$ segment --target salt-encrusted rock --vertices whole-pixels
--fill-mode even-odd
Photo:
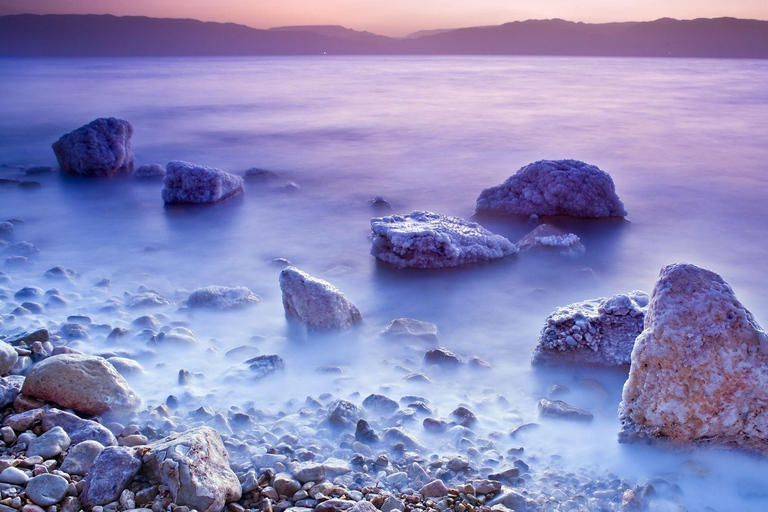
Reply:
[[[127,301],[126,302],[126,306],[131,309],[163,307],[164,306],[172,305],[174,302],[154,292],[147,291],[136,295],[130,295],[126,294]]]
[[[621,423],[620,440],[651,439],[666,439],[676,444],[707,443],[738,446],[745,449],[764,453],[768,452],[768,335],[759,326],[750,312],[739,302],[730,286],[717,273],[689,264],[673,264],[663,268],[653,291],[646,316],[645,329],[637,339],[632,354],[630,371],[619,410]]]
[[[165,185],[162,191],[162,197],[165,203],[187,203],[198,204],[211,203],[226,199],[241,192],[243,188],[243,179],[238,176],[216,169],[181,161],[171,161],[166,166],[166,175],[163,180]]]
[[[578,236],[572,233],[568,233],[553,226],[548,224],[541,224],[527,234],[519,241],[517,245],[521,253],[528,252],[536,252],[555,253],[562,256],[575,257],[584,254],[586,251]]]
[[[86,475],[98,456],[105,448],[102,444],[92,440],[88,440],[79,443],[71,448],[68,452],[61,466],[61,471],[70,474],[80,475],[82,476]]]
[[[396,318],[381,332],[381,336],[392,338],[415,339],[436,343],[438,340],[438,330],[437,326],[431,323],[409,318]]]
[[[577,160],[542,160],[524,166],[502,184],[483,190],[477,200],[476,213],[481,214],[510,215],[539,215],[550,216],[561,215],[577,217],[623,217],[628,214],[616,193],[613,181],[609,174],[592,165]]]
[[[104,358],[79,354],[60,354],[40,361],[29,370],[22,388],[22,393],[66,407],[86,414],[97,415],[108,413],[119,414],[127,414],[134,411],[140,403],[139,397],[131,390],[123,377]]]
[[[514,244],[502,236],[493,234],[478,224],[461,219],[425,211],[415,211],[409,214],[375,218],[371,219],[372,237],[371,254],[384,261],[400,268],[410,267],[423,269],[453,267],[467,264],[483,262],[517,254],[518,250]]]
[[[27,497],[40,507],[47,507],[56,504],[64,498],[68,490],[69,482],[61,476],[52,474],[45,473],[34,477],[28,482],[25,490]]]
[[[44,459],[52,459],[68,449],[71,443],[70,439],[66,432],[60,427],[55,427],[40,436],[30,441],[28,445],[26,457],[40,456]]]
[[[10,344],[0,340],[0,375],[5,375],[9,373],[18,360],[18,354]]]
[[[151,450],[143,457],[150,478],[168,486],[175,502],[203,512],[221,512],[227,502],[239,500],[241,496],[241,485],[235,473],[230,469],[227,452],[218,433],[210,427],[199,427],[180,434],[174,434],[151,445]]]
[[[109,447],[100,452],[86,475],[80,499],[85,507],[90,507],[107,504],[118,500],[122,491],[126,489],[141,468],[142,462],[134,448],[122,447]]]
[[[247,288],[242,286],[235,287],[217,286],[210,286],[194,290],[190,295],[188,299],[189,307],[208,308],[220,310],[226,310],[233,309],[259,302],[261,298],[252,292]]]
[[[43,276],[44,278],[52,280],[60,280],[65,281],[77,279],[79,275],[76,271],[66,268],[62,266],[54,266],[45,272]]]
[[[144,179],[161,178],[166,175],[166,170],[161,165],[157,164],[150,164],[146,165],[142,165],[134,170],[133,175],[136,178]]]
[[[81,418],[71,413],[54,408],[47,410],[42,418],[41,426],[45,432],[57,426],[62,428],[68,434],[72,447],[86,441],[95,441],[104,446],[117,446],[117,441],[112,432],[102,425],[94,421]]]
[[[621,366],[629,364],[631,352],[637,337],[642,331],[649,298],[648,294],[640,291],[634,291],[624,295],[616,295],[610,298],[600,298],[576,303],[556,309],[547,319],[532,357],[532,364],[590,364],[606,366]]]
[[[578,407],[560,400],[553,400],[541,399],[538,405],[539,409],[539,415],[541,418],[560,419],[579,421],[590,421],[594,418],[590,412]]]
[[[361,321],[361,314],[355,305],[350,302],[340,290],[326,281],[313,277],[293,267],[287,267],[281,271],[279,281],[286,318],[303,323],[310,330],[346,329]]]
[[[363,400],[362,404],[364,408],[382,415],[390,415],[400,409],[399,404],[395,401],[381,394],[371,394]]]
[[[108,177],[118,173],[129,172],[133,169],[134,157],[131,147],[131,137],[133,133],[133,127],[126,121],[114,118],[99,118],[63,136],[57,141],[52,146],[62,172],[86,176]]]

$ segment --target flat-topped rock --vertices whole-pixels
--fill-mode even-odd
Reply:
[[[715,444],[733,446],[768,454],[768,335],[757,323],[751,313],[739,302],[730,286],[717,273],[689,264],[673,264],[663,268],[653,291],[645,320],[645,328],[635,342],[628,379],[624,386],[619,412],[621,423],[620,440],[660,439],[683,445],[696,444]]]
[[[286,318],[297,321],[305,325],[308,330],[327,330],[349,328],[363,320],[357,307],[349,301],[339,289],[324,280],[311,276],[293,267],[287,267],[281,271],[279,279]]]
[[[166,174],[163,180],[165,186],[162,192],[162,197],[165,203],[198,204],[211,203],[226,199],[241,192],[243,188],[243,179],[238,176],[213,168],[193,164],[188,162],[178,161],[171,161],[166,166]]]
[[[131,149],[131,139],[133,132],[133,128],[129,122],[111,117],[97,119],[73,131],[62,136],[52,147],[62,172],[82,176],[107,177],[117,174],[132,171],[134,163],[134,155]]]
[[[534,365],[547,364],[590,364],[604,366],[621,366],[629,364],[631,352],[637,337],[643,330],[645,313],[648,305],[649,298],[648,294],[640,291],[634,291],[627,294],[616,295],[610,298],[599,298],[571,304],[557,309],[547,318],[531,360]]]
[[[242,286],[233,287],[221,286],[209,286],[194,290],[190,295],[187,302],[190,307],[223,310],[235,309],[259,302],[261,298],[252,292],[247,288]]]
[[[519,241],[517,245],[521,253],[551,253],[569,257],[575,257],[584,254],[586,251],[578,236],[572,233],[568,233],[556,227],[549,224],[541,224],[527,234]]]
[[[375,218],[371,219],[372,237],[371,254],[383,261],[401,268],[435,269],[484,262],[517,254],[518,250],[515,245],[504,237],[492,233],[478,224],[461,219],[425,211],[415,211],[409,214]]]
[[[22,393],[42,400],[49,401],[85,414],[98,415],[107,413],[126,414],[133,412],[140,405],[140,399],[130,388],[124,378],[104,358],[79,354],[62,354],[46,358],[33,366],[28,372],[22,388]]]
[[[502,184],[483,190],[477,200],[476,213],[498,215],[523,215],[589,217],[624,217],[628,214],[616,193],[614,183],[610,175],[597,167],[577,160],[542,160],[524,166]]]

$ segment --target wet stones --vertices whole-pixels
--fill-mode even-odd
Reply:
[[[422,363],[426,366],[435,365],[442,368],[456,368],[462,365],[464,361],[462,358],[453,352],[443,347],[437,347],[439,348],[432,349],[426,352]]]
[[[379,442],[379,436],[375,432],[368,422],[364,419],[361,419],[357,422],[355,434],[355,439],[362,443],[369,444],[374,444]]]
[[[362,415],[363,411],[356,405],[348,400],[342,399],[337,399],[328,405],[328,420],[331,425],[341,428],[356,424]]]
[[[28,373],[22,388],[22,393],[40,399],[53,402],[82,413],[95,415],[107,413],[120,414],[130,413],[137,408],[141,400],[130,388],[122,376],[103,358],[78,354],[63,354],[47,358],[33,366]]]
[[[400,409],[399,404],[395,401],[383,395],[377,394],[371,394],[363,400],[362,404],[364,408],[380,415],[390,415]]]
[[[129,485],[140,469],[142,464],[140,459],[133,448],[123,447],[108,447],[101,451],[93,463],[86,475],[80,499],[86,507],[102,505],[118,500],[122,492]]]

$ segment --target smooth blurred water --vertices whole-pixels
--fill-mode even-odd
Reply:
[[[97,277],[110,277],[115,296],[143,285],[182,300],[184,291],[211,284],[246,285],[264,299],[257,307],[229,314],[183,314],[200,340],[223,351],[262,335],[261,353],[280,353],[289,365],[284,374],[249,388],[232,388],[216,378],[232,363],[196,353],[160,354],[165,363],[148,382],[135,383],[147,403],[157,403],[173,390],[179,366],[207,373],[200,393],[221,404],[258,397],[260,405],[280,407],[289,399],[328,391],[340,396],[386,389],[393,396],[418,392],[430,398],[445,416],[462,400],[480,411],[482,429],[505,431],[521,421],[536,421],[536,402],[554,382],[573,388],[567,400],[591,408],[597,419],[590,427],[554,424],[527,441],[544,456],[560,454],[563,467],[596,466],[630,479],[673,474],[691,509],[756,510],[768,508],[768,464],[747,456],[708,450],[676,455],[656,448],[618,446],[616,411],[625,374],[581,369],[550,373],[532,372],[528,361],[546,316],[558,305],[638,289],[650,292],[661,266],[685,260],[720,272],[763,326],[767,324],[768,184],[768,61],[476,57],[288,58],[0,60],[0,165],[56,165],[50,144],[61,135],[98,117],[115,116],[132,122],[137,165],[180,159],[240,173],[251,166],[269,169],[300,185],[298,194],[246,184],[245,195],[208,208],[165,208],[160,198],[161,183],[129,179],[89,180],[46,175],[39,190],[0,188],[0,219],[22,218],[16,237],[36,244],[42,252],[31,269],[4,269],[14,280],[13,288],[41,283],[40,274],[52,265],[64,265],[84,275],[72,289],[87,298]],[[567,226],[582,237],[588,255],[576,260],[529,257],[483,266],[437,272],[400,271],[377,263],[369,253],[370,198],[382,194],[400,214],[420,208],[470,219],[480,190],[501,182],[529,161],[578,158],[610,172],[629,214],[627,223],[580,222]],[[305,338],[286,327],[277,282],[278,269],[268,263],[275,257],[286,257],[301,269],[335,283],[362,310],[364,326],[348,335]],[[417,370],[424,350],[382,341],[375,335],[395,316],[415,317],[438,324],[443,345],[465,356],[478,355],[494,364],[491,373],[434,374],[435,386],[421,390],[402,382],[397,365]],[[528,231],[522,220],[474,219],[515,241]],[[87,305],[77,306],[98,321],[123,326],[132,318],[106,315]],[[342,379],[313,372],[324,363],[348,367]],[[588,379],[596,379],[607,389],[605,396],[590,393]],[[688,471],[690,459],[707,466],[708,472]],[[51,314],[50,321],[61,322],[71,311]],[[18,171],[5,167],[0,177],[17,177]],[[497,394],[505,395],[511,405],[494,401]]]

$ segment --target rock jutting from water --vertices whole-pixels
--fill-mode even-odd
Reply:
[[[218,286],[209,286],[194,290],[190,295],[187,302],[190,307],[201,308],[207,308],[221,310],[229,310],[260,302],[260,297],[252,292],[248,288],[241,286],[234,287]]]
[[[610,298],[599,298],[571,304],[557,309],[547,317],[531,360],[534,365],[549,364],[590,364],[610,367],[628,365],[636,337],[643,331],[645,313],[648,305],[649,298],[648,294],[640,291],[634,291],[627,294],[616,295]]]
[[[293,267],[287,267],[281,271],[279,281],[286,318],[297,321],[305,325],[308,330],[347,329],[360,322],[362,318],[358,308],[348,300],[344,294],[333,285],[325,281],[314,277]]]
[[[532,253],[553,253],[569,257],[574,257],[583,255],[586,251],[578,236],[572,233],[568,233],[549,224],[541,224],[522,238],[517,245],[521,253],[531,252]]]
[[[768,454],[768,334],[758,325],[753,316],[738,300],[730,286],[717,273],[689,264],[672,264],[663,268],[651,296],[645,321],[645,328],[637,339],[632,353],[629,377],[624,386],[619,412],[621,422],[620,441],[666,440],[676,444],[715,444],[733,446]]]
[[[152,179],[163,178],[166,174],[166,169],[159,164],[147,164],[139,167],[134,170],[133,175],[135,178],[144,179]]]
[[[114,118],[99,118],[90,123],[62,136],[52,147],[62,172],[84,176],[107,177],[117,174],[132,171],[134,163],[134,155],[131,149],[131,137],[133,133],[133,128],[129,122]]]
[[[492,233],[478,224],[461,219],[425,211],[415,211],[409,214],[375,218],[371,219],[372,237],[371,254],[383,261],[402,268],[436,269],[483,262],[515,255],[518,251],[517,247],[504,237]]]
[[[438,343],[438,329],[436,325],[431,323],[409,318],[396,318],[379,334],[383,337],[393,339],[420,340],[434,343]]]
[[[201,204],[212,203],[226,199],[243,191],[243,179],[238,176],[216,169],[181,161],[171,161],[166,166],[166,174],[163,180],[164,186],[162,193],[163,202],[171,204]]]
[[[597,167],[577,160],[542,160],[524,166],[502,184],[483,190],[477,200],[476,214],[505,215],[528,215],[587,217],[591,218],[604,217],[624,217],[628,214],[616,193],[614,183],[610,175]]]

